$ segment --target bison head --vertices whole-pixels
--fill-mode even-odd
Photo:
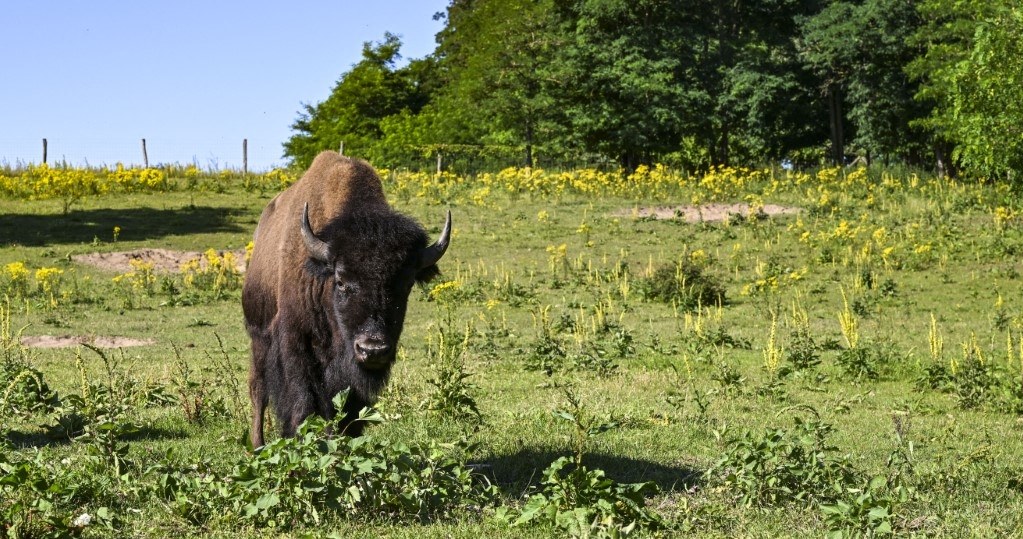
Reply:
[[[448,248],[451,230],[451,216],[449,211],[441,236],[430,246],[425,231],[410,218],[392,211],[354,212],[340,216],[331,222],[317,235],[311,228],[306,204],[301,221],[301,234],[309,255],[308,269],[322,281],[323,302],[330,305],[330,326],[333,330],[332,345],[342,357],[350,357],[363,370],[375,371],[388,369],[394,360],[398,341],[403,327],[409,293],[416,282],[425,282],[439,273],[436,264]]]

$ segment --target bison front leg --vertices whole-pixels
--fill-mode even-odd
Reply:
[[[265,412],[268,402],[265,385],[261,378],[250,374],[249,383],[249,392],[253,410],[253,414],[250,434],[250,438],[253,448],[257,448],[264,445],[264,420]]]
[[[279,341],[274,345],[279,346],[279,375],[275,380],[272,400],[277,417],[280,423],[281,434],[286,437],[294,436],[300,424],[308,417],[317,412],[315,395],[317,388],[322,385],[322,374],[317,376],[317,366],[305,337],[287,332],[282,332],[279,336]]]
[[[281,422],[281,435],[287,437],[293,437],[296,433],[298,428],[306,418],[315,413],[315,408],[314,403],[306,388],[300,386],[289,388],[288,394],[290,398],[288,403],[278,409],[278,416]]]
[[[268,404],[268,396],[266,384],[267,369],[272,367],[271,360],[268,356],[271,348],[270,343],[262,337],[250,331],[251,336],[252,360],[249,376],[249,394],[253,412],[250,434],[250,438],[253,448],[264,446],[264,421],[265,411]]]

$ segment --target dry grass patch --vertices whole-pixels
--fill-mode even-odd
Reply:
[[[72,347],[87,344],[100,348],[119,348],[151,345],[157,341],[150,339],[139,339],[127,337],[111,336],[72,336],[68,335],[62,336],[40,335],[21,337],[20,341],[23,346],[34,348],[61,348]]]
[[[668,219],[682,219],[690,223],[707,222],[723,222],[735,215],[747,218],[751,210],[750,204],[745,203],[712,203],[696,206],[690,205],[642,207],[617,211],[614,216],[625,217]],[[786,215],[793,215],[802,212],[801,208],[769,204],[758,206],[756,216],[764,218]]]
[[[132,271],[131,261],[135,260],[152,264],[154,272],[161,273],[169,273],[178,272],[183,264],[191,260],[198,259],[205,264],[204,253],[196,251],[176,251],[158,248],[147,248],[129,251],[98,253],[91,253],[72,256],[72,260],[77,263],[87,265],[111,272],[121,273]],[[244,250],[234,251],[238,272],[244,272]],[[224,252],[218,250],[218,255],[222,256]]]

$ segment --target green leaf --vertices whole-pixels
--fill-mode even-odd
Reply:
[[[260,496],[255,503],[255,508],[261,512],[266,510],[279,504],[280,500],[277,493],[272,491]]]
[[[577,418],[572,414],[566,411],[560,410],[555,410],[552,412],[554,416],[567,421],[574,423],[577,421]]]
[[[540,494],[536,494],[529,498],[523,507],[519,517],[511,525],[518,526],[529,522],[537,518],[543,510],[547,508],[549,501],[546,497]]]

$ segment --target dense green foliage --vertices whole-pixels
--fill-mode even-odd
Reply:
[[[439,153],[448,168],[463,173],[509,166],[615,164],[631,169],[641,164],[666,163],[694,171],[713,165],[755,165],[787,161],[801,167],[846,162],[854,158],[935,169],[941,173],[1013,179],[1023,168],[1022,50],[1023,8],[1011,0],[962,2],[951,0],[764,0],[724,3],[705,0],[452,0],[442,17],[445,23],[432,55],[399,65],[399,40],[389,33],[381,43],[365,45],[363,60],[343,75],[327,100],[306,107],[292,128],[297,132],[285,145],[285,154],[304,166],[321,149],[336,149],[343,141],[346,154],[362,157],[384,167],[432,168]]]
[[[984,177],[1018,179],[1013,177],[1023,170],[1023,38],[1023,5],[1013,0],[987,0],[957,1],[929,0],[921,3],[920,11],[926,16],[926,24],[921,30],[917,39],[926,46],[926,52],[909,66],[912,73],[923,81],[920,96],[936,103],[928,119],[921,124],[934,130],[940,138],[953,144],[955,160],[969,172]]]

